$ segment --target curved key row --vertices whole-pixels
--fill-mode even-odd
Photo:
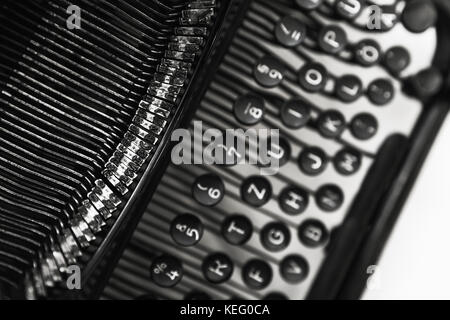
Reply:
[[[400,1],[389,8],[397,10],[395,18],[386,16],[382,32],[366,32],[361,24],[368,1],[352,15],[348,6],[362,1],[319,1],[305,0],[287,1],[253,0],[201,102],[189,129],[192,136],[198,131],[195,121],[201,121],[203,133],[210,129],[226,130],[230,128],[279,129],[280,139],[270,156],[279,160],[280,168],[275,175],[262,176],[258,156],[249,151],[242,154],[235,150],[225,157],[228,165],[170,165],[104,292],[104,299],[305,299],[323,263],[334,230],[342,224],[383,142],[395,133],[410,134],[423,108],[420,100],[403,92],[403,86],[408,77],[430,67],[436,44],[435,28],[425,28],[420,35],[409,32],[412,27],[401,22],[404,8]],[[417,52],[411,41],[420,41],[427,44],[422,52]],[[205,155],[200,147],[195,145],[192,157]],[[255,164],[241,163],[243,159],[253,159]],[[386,15],[389,6],[381,6]],[[243,141],[244,137],[236,135],[235,139]],[[397,39],[394,46],[390,37]],[[132,281],[126,280],[132,272]]]

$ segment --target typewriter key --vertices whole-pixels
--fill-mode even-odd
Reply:
[[[275,28],[275,35],[279,43],[287,47],[293,47],[297,46],[302,43],[302,42],[306,36],[306,26],[302,22],[297,19],[293,17],[287,16],[278,22]]]
[[[201,240],[203,233],[203,225],[199,218],[191,214],[185,214],[177,216],[171,223],[170,231],[172,238],[176,243],[182,246],[192,246],[196,244]]]
[[[306,246],[311,248],[315,248],[324,245],[328,238],[328,232],[325,227],[320,221],[316,220],[306,220],[299,228],[299,238],[302,243]]]
[[[333,25],[329,25],[322,28],[319,34],[319,45],[322,50],[327,53],[332,54],[336,54],[344,48],[347,43],[347,36],[345,32],[341,27]]]
[[[284,249],[289,245],[291,237],[289,230],[284,224],[275,222],[274,223],[270,223],[265,226],[262,230],[260,236],[262,245],[268,250],[274,252],[282,251]]]
[[[354,136],[358,139],[363,140],[367,140],[373,137],[376,133],[378,129],[378,123],[375,117],[367,113],[363,113],[358,115],[352,120],[351,125],[351,131]]]
[[[150,270],[151,279],[158,285],[162,287],[172,287],[176,285],[181,279],[183,275],[182,265],[180,260],[172,256],[167,255],[163,255],[155,259],[154,259],[151,265]]]
[[[234,266],[233,268],[233,263],[227,255],[221,253],[217,253],[209,256],[205,259],[202,265],[202,270],[204,276],[209,282],[219,284],[217,283],[222,283],[228,280],[231,276],[233,272]]]
[[[335,4],[336,12],[342,17],[349,20],[354,19],[359,15],[363,7],[365,0],[337,0]]]
[[[299,82],[303,89],[310,92],[316,92],[320,91],[325,87],[328,77],[328,73],[325,67],[318,63],[307,63],[300,69],[299,74]]]
[[[397,46],[391,48],[385,53],[384,58],[384,64],[389,71],[394,74],[398,74],[409,66],[411,59],[409,52],[403,47]]]
[[[333,162],[336,169],[340,174],[345,175],[350,175],[356,173],[359,169],[361,165],[361,154],[355,150],[349,149],[344,149],[339,151],[334,158]]]
[[[270,283],[272,279],[273,275],[272,270],[269,264],[261,260],[255,259],[246,263],[242,270],[242,274],[243,280],[246,285],[252,289],[256,290],[260,290],[266,288]]]
[[[291,187],[284,189],[281,193],[279,197],[279,204],[282,210],[289,215],[297,215],[303,213],[306,209],[308,205],[309,201],[309,197],[308,193],[304,190],[297,187]]]
[[[324,185],[317,191],[315,196],[318,207],[327,212],[337,211],[341,206],[344,200],[344,196],[342,190],[338,186],[334,185]]]
[[[321,173],[325,170],[328,161],[327,156],[323,150],[317,147],[308,147],[303,150],[300,154],[298,162],[300,168],[305,174],[313,176]]]
[[[388,103],[393,99],[394,95],[394,89],[393,85],[391,81],[386,79],[377,79],[370,84],[368,88],[368,92],[367,93],[370,101],[375,104],[380,106],[384,105]]]
[[[242,215],[234,215],[225,219],[222,225],[221,231],[223,236],[228,243],[235,245],[241,245],[245,243],[249,240],[251,236],[253,231],[253,227],[251,221],[246,217]]]
[[[225,188],[221,178],[216,175],[212,174],[207,174],[197,178],[193,185],[192,189],[192,193],[195,200],[199,203],[205,206],[213,206],[220,202],[224,195]]]
[[[269,56],[266,56],[259,61],[255,67],[253,74],[255,79],[257,83],[264,87],[270,88],[275,87],[280,84],[284,77],[285,69],[283,64],[277,60]]]
[[[255,96],[251,95],[246,95],[239,98],[235,103],[233,108],[236,119],[245,125],[255,125],[263,119],[265,107],[264,106],[264,100],[260,97]]]
[[[288,100],[283,106],[281,110],[281,119],[284,124],[289,128],[298,129],[305,126],[309,121],[311,117],[311,107],[307,105],[307,104],[300,100]]]
[[[280,265],[280,271],[281,275],[287,282],[294,283],[299,283],[303,281],[307,276],[309,272],[309,267],[307,261],[302,257],[298,255],[292,255],[285,257],[282,261]]]
[[[259,207],[267,203],[271,197],[272,193],[272,188],[269,181],[262,177],[254,176],[256,177],[251,177],[244,181],[241,187],[241,196],[244,201],[251,205],[255,207]]]
[[[334,110],[330,110],[323,113],[319,116],[317,123],[318,129],[322,136],[326,137],[331,139],[339,137],[344,130],[346,126],[345,117],[339,112]]]
[[[367,67],[372,66],[378,63],[381,57],[381,49],[378,43],[373,40],[367,39],[359,42],[356,46],[354,50],[355,54],[355,60],[360,64]]]
[[[335,91],[337,97],[344,102],[350,103],[357,100],[361,95],[363,91],[363,85],[361,80],[357,76],[351,75],[345,75],[340,78],[336,80]]]

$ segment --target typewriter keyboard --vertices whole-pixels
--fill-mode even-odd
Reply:
[[[395,134],[410,136],[423,108],[422,98],[433,92],[420,79],[424,77],[439,80],[431,65],[436,47],[435,15],[423,1],[297,0],[252,0],[196,112],[189,131],[194,135],[196,121],[201,121],[204,129],[279,129],[280,135],[277,151],[269,154],[279,160],[280,170],[274,175],[261,175],[261,165],[246,164],[211,165],[203,164],[170,164],[104,291],[103,299],[305,299],[326,257],[326,248],[333,230],[342,224],[371,166],[386,139]],[[415,19],[419,11],[426,12],[424,19]],[[379,8],[379,21],[373,16]],[[193,153],[202,153],[197,145]]]

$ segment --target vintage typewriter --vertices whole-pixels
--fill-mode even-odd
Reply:
[[[449,30],[450,5],[444,0],[114,0],[4,0],[0,5],[0,298],[7,299],[351,299],[359,297],[448,109],[450,43]],[[267,159],[262,159],[249,148],[242,151],[227,144],[219,144],[223,162],[194,161],[189,163],[174,161],[180,144],[177,128],[192,136],[225,135],[228,129],[278,130],[266,139]],[[207,140],[182,149],[181,158],[202,158]],[[232,141],[251,147],[254,141],[236,133]],[[274,171],[265,160],[277,165]]]

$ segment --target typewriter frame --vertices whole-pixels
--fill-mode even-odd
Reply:
[[[427,103],[411,137],[393,136],[385,142],[374,163],[342,226],[332,234],[331,245],[327,248],[328,254],[307,298],[309,299],[358,299],[363,292],[368,278],[367,267],[375,265],[389,236],[430,149],[448,112],[450,99],[448,91],[450,87],[450,26],[445,26],[445,21],[450,18],[450,3],[446,0],[432,0],[439,7],[438,32],[438,48],[433,64],[446,74],[443,91]],[[222,7],[215,30],[215,38],[211,39],[195,71],[192,81],[183,97],[182,106],[178,111],[158,150],[157,155],[148,166],[131,197],[103,242],[83,271],[82,293],[71,293],[63,292],[63,297],[78,298],[95,298],[99,297],[147,205],[157,185],[170,161],[170,132],[177,127],[188,127],[195,110],[213,75],[211,71],[217,68],[229,44],[245,13],[250,1],[230,0],[221,0]],[[366,213],[363,220],[356,214],[362,210]]]

